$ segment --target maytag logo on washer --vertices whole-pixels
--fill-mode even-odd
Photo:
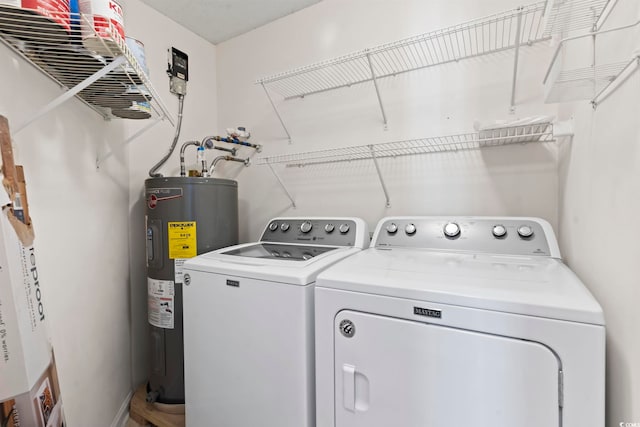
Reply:
[[[413,311],[415,315],[425,316],[426,317],[441,318],[443,313],[439,310],[430,309],[414,306],[414,310]]]
[[[640,422],[620,422],[619,425],[621,427],[640,427]]]

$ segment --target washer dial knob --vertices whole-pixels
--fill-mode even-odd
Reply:
[[[278,224],[275,222],[271,222],[273,223],[269,224],[269,227],[268,227],[271,232],[272,230],[272,232],[277,230],[278,228]]]
[[[397,232],[398,228],[398,227],[395,223],[391,223],[387,225],[386,229],[389,234],[394,234]]]
[[[311,223],[312,222],[306,221],[300,225],[300,230],[302,233],[306,233],[310,232],[313,227]]]
[[[448,222],[445,226],[443,230],[445,236],[450,238],[454,238],[460,235],[461,229],[460,231],[460,227],[457,223],[453,222]]]
[[[407,235],[411,235],[415,234],[417,230],[416,226],[412,223],[408,223],[405,228],[405,232]]]
[[[533,229],[529,226],[525,225],[523,225],[519,227],[517,231],[519,236],[522,238],[526,239],[532,237],[534,233]]]
[[[350,230],[350,228],[349,224],[345,223],[344,223],[340,225],[339,228],[340,233],[345,234]]]
[[[329,223],[325,225],[324,229],[326,233],[331,233],[335,230],[335,226],[333,224]]]
[[[290,227],[291,226],[287,223],[282,223],[280,227],[280,229],[284,232],[288,231]]]
[[[502,225],[499,224],[494,226],[492,232],[494,236],[494,237],[499,238],[505,237],[507,233],[507,232],[506,228]]]

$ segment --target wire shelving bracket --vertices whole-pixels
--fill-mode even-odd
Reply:
[[[547,40],[551,37],[545,34],[544,13],[547,3],[539,2],[457,25],[363,50],[325,61],[305,66],[259,79],[255,83],[272,90],[287,100],[353,86],[373,81],[385,126],[387,119],[377,81],[404,73],[513,49],[518,50],[520,46]],[[268,91],[269,99],[288,135],[289,133]],[[515,104],[515,79],[518,57],[516,51],[512,103]]]
[[[62,94],[35,112],[15,128],[14,133],[19,132],[38,119],[74,96],[98,113],[106,120],[118,117],[165,120],[175,126],[174,122],[162,100],[134,55],[114,27],[110,24],[113,41],[107,42],[96,34],[91,23],[92,17],[88,15],[49,13],[45,16],[33,10],[0,5],[0,41],[56,83],[64,90]],[[81,40],[94,36],[99,42],[99,54],[84,47]]]
[[[546,24],[545,25],[544,35],[548,37],[555,35],[560,35],[565,36],[570,32],[579,30],[598,31],[606,21],[618,0],[546,0],[544,10]]]
[[[356,146],[297,153],[261,157],[257,159],[257,164],[268,166],[295,208],[295,201],[284,182],[274,169],[274,165],[283,164],[287,168],[366,160],[373,161],[386,201],[386,206],[390,208],[390,198],[379,163],[380,159],[435,153],[441,153],[480,149],[488,147],[541,142],[550,142],[555,140],[553,123],[546,122],[535,124],[505,127],[483,130],[477,132],[452,135]]]
[[[597,37],[635,28],[640,25],[640,19],[632,24],[605,30],[601,30],[563,39],[558,45],[545,75],[543,82],[545,86],[545,101],[549,103],[589,99],[594,109],[620,87],[640,66],[640,55],[636,51],[626,57],[620,57],[615,61],[597,65],[595,55],[590,65],[573,68],[564,68],[562,54],[565,49],[570,49],[571,45],[582,40],[592,42],[594,52]]]

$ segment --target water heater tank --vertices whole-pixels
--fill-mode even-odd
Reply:
[[[224,179],[192,177],[158,177],[145,180],[146,212],[148,315],[151,333],[150,338],[150,367],[147,399],[169,404],[184,404],[184,357],[183,352],[182,265],[185,260],[194,256],[238,243],[238,197],[236,181]]]

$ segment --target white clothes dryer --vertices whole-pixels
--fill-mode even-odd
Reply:
[[[320,273],[316,285],[316,365],[317,427],[467,427],[604,427],[605,353],[605,330],[602,309],[586,288],[562,261],[554,234],[548,222],[536,218],[440,217],[397,217],[380,220],[369,248]]]
[[[326,268],[369,246],[368,226],[359,218],[275,218],[268,223],[259,241],[230,247],[198,256],[187,261],[184,267],[184,320],[186,425],[196,427],[209,426],[232,427],[310,427],[315,425],[313,289],[317,275]]]

